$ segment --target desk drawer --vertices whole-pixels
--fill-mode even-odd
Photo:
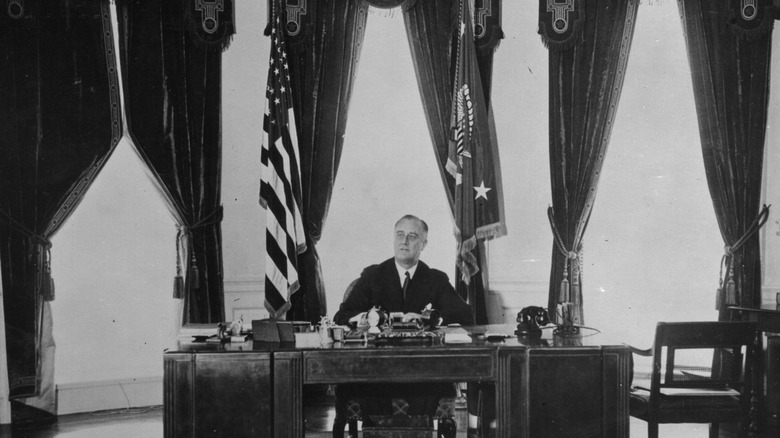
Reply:
[[[426,351],[373,350],[369,351],[341,351],[336,354],[332,351],[322,352],[317,351],[305,352],[303,356],[304,383],[374,382],[455,381],[495,380],[494,369],[495,357],[494,352],[480,350],[452,352]]]

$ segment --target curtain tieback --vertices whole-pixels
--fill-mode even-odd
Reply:
[[[751,237],[755,235],[766,222],[768,218],[769,208],[771,206],[764,205],[760,212],[742,236],[732,245],[726,245],[724,248],[724,253],[721,259],[719,277],[719,285],[716,298],[716,309],[720,311],[720,303],[722,302],[727,306],[737,304],[737,299],[738,291],[734,277],[734,255]],[[726,272],[725,283],[724,280],[724,269]],[[728,265],[727,269],[724,268]]]
[[[51,273],[51,250],[52,244],[49,238],[43,235],[38,234],[31,230],[15,219],[3,209],[0,209],[0,216],[9,225],[10,229],[30,240],[41,249],[42,264],[36,263],[36,290],[45,301],[53,301],[55,295],[54,282]]]
[[[565,257],[564,267],[558,302],[561,303],[574,303],[578,302],[580,293],[579,289],[580,285],[579,278],[579,261],[581,257],[579,251],[568,250],[555,223],[553,208],[548,206],[548,218],[553,232],[555,245],[558,250]],[[569,265],[572,265],[572,278],[571,283],[569,280]],[[581,250],[581,244],[576,246]]]
[[[184,279],[182,275],[181,250],[182,240],[186,235],[191,243],[192,231],[221,223],[223,216],[223,207],[220,205],[210,213],[194,223],[190,225],[179,225],[176,240],[176,275],[174,279],[174,288],[173,297],[180,299],[184,297]],[[190,281],[190,289],[199,289],[199,272],[194,252],[190,242],[190,258],[191,262],[188,277]]]

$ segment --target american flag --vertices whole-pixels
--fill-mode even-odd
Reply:
[[[264,132],[261,154],[261,176],[260,203],[266,210],[266,254],[265,305],[272,318],[280,318],[290,307],[289,296],[299,289],[297,255],[306,250],[306,243],[301,213],[301,188],[298,146],[293,109],[286,49],[285,34],[279,15],[279,1],[274,0],[273,15],[271,31],[271,49],[266,98],[266,110],[264,118]]]

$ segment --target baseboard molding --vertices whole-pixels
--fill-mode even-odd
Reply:
[[[163,399],[163,377],[152,377],[120,379],[92,382],[81,382],[57,385],[57,415],[65,415],[79,413],[162,405]]]

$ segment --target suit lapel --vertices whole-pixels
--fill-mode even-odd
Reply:
[[[407,299],[404,306],[406,311],[419,313],[428,302],[429,298],[428,296],[429,290],[428,284],[430,279],[429,270],[427,265],[420,261],[407,291]]]
[[[403,293],[394,259],[392,258],[384,264],[382,277],[383,277],[388,293],[386,295],[390,301],[387,305],[389,309],[404,309],[404,304]],[[401,311],[399,310],[391,310],[394,311]]]

